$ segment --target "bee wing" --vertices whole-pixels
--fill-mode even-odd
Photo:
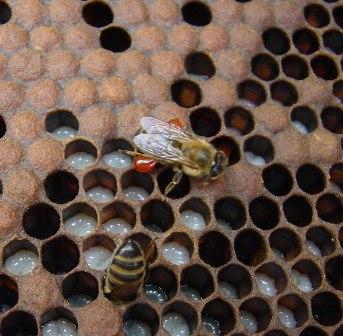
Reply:
[[[176,148],[172,143],[171,139],[160,134],[140,134],[134,137],[133,141],[137,148],[143,153],[148,154],[161,161],[167,161],[179,163],[187,166],[196,168],[193,163],[188,160],[180,149]]]
[[[190,133],[184,131],[178,127],[169,124],[165,122],[152,117],[143,117],[140,121],[142,127],[146,133],[151,134],[158,134],[162,136],[166,137],[172,140],[181,141],[185,141],[194,138],[194,135]]]

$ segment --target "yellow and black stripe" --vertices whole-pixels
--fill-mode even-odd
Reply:
[[[107,271],[104,284],[104,293],[108,295],[114,301],[128,301],[135,297],[141,285],[145,275],[146,264],[144,256],[139,246],[132,240],[127,240],[116,250]]]

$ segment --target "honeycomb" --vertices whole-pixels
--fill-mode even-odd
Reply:
[[[343,134],[343,6],[340,0],[209,0],[197,1],[175,0],[1,0],[0,5],[0,201],[1,216],[0,334],[4,336],[19,335],[42,335],[42,325],[56,318],[65,318],[76,324],[79,335],[123,336],[122,324],[131,319],[143,320],[155,335],[168,335],[162,326],[162,315],[174,311],[186,319],[192,335],[211,335],[202,322],[208,317],[217,321],[221,335],[244,336],[253,334],[267,336],[342,336],[343,242],[342,165]],[[139,127],[139,119],[147,114],[165,120],[177,117],[195,134],[205,137],[229,156],[229,165],[221,178],[206,186],[185,176],[168,197],[162,194],[173,175],[171,168],[160,167],[152,174],[137,173],[131,168],[111,168],[102,158],[117,149],[132,149],[132,137]],[[92,246],[102,246],[112,251],[129,235],[145,246],[153,238],[157,248],[144,284],[162,287],[167,297],[166,302],[155,302],[142,292],[134,302],[114,308],[102,293],[103,271],[90,268],[85,259],[85,252]],[[5,268],[5,260],[23,248],[39,256],[37,266],[27,275],[14,275]],[[96,219],[96,227],[81,238],[66,230],[66,220],[81,211]],[[173,265],[162,253],[164,243],[177,242],[189,253],[190,261],[181,265]],[[114,216],[127,221],[133,228],[123,236],[105,231],[102,225]],[[200,230],[193,230],[182,223],[181,212],[190,209],[202,215],[206,225]],[[82,150],[96,159],[87,167],[77,170],[66,159]],[[89,197],[88,190],[97,186],[110,190],[115,197],[108,202],[99,204]],[[274,280],[275,292],[272,297],[262,292],[256,281],[261,274]],[[294,270],[306,275],[311,283],[309,291],[303,291],[292,279]],[[293,312],[296,324],[287,328],[280,320],[280,305]],[[130,187],[142,187],[147,194],[143,201],[130,199],[125,191]],[[57,141],[51,134],[59,127],[67,127],[73,138]],[[243,321],[242,312],[248,312],[256,321],[256,332],[249,331]],[[89,301],[83,308],[71,304],[70,297],[76,294],[86,295]],[[223,281],[235,288],[237,297],[227,297],[220,286]],[[201,298],[194,301],[181,290],[186,286],[197,290]]]

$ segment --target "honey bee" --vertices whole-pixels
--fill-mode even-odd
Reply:
[[[132,239],[128,239],[121,244],[114,252],[110,263],[107,269],[103,284],[103,289],[105,296],[115,304],[122,304],[134,300],[140,290],[147,271],[149,262],[154,252],[154,247],[153,240],[149,243],[144,252],[139,244]]]
[[[198,178],[207,183],[211,180],[217,179],[223,172],[228,163],[228,158],[223,151],[217,149],[203,138],[197,136],[182,129],[182,123],[177,119],[172,119],[167,123],[152,117],[144,117],[139,120],[142,127],[141,132],[133,138],[135,147],[135,151],[124,151],[128,154],[134,156],[134,167],[136,171],[143,172],[151,172],[158,163],[171,166],[175,172],[172,180],[167,186],[164,193],[168,195],[181,180],[183,174]]]

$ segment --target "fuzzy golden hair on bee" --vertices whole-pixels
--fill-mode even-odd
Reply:
[[[115,304],[122,304],[134,300],[140,290],[147,271],[148,263],[147,261],[150,257],[150,253],[152,253],[153,249],[150,245],[143,251],[139,244],[132,239],[128,239],[116,249],[109,265],[104,279],[103,286],[104,293],[107,298]]]

